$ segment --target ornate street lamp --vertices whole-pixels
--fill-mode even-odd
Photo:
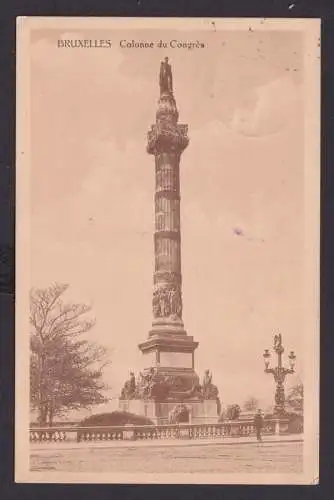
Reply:
[[[289,359],[290,368],[286,368],[282,366],[282,356],[284,352],[284,348],[282,344],[282,338],[281,334],[279,334],[274,336],[274,346],[273,348],[277,355],[278,359],[278,365],[274,368],[270,368],[270,359],[271,355],[268,349],[265,350],[263,355],[264,359],[265,367],[265,373],[269,373],[273,374],[276,383],[275,402],[274,413],[278,415],[284,415],[285,411],[285,402],[284,383],[286,375],[295,373],[294,369],[296,357],[293,351],[290,352]]]

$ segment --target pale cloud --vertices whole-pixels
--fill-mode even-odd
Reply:
[[[300,104],[300,86],[298,86],[288,77],[284,77],[273,81],[266,85],[261,86],[254,90],[252,96],[247,96],[249,102],[245,101],[244,105],[235,109],[231,124],[231,128],[242,134],[252,137],[260,137],[281,132],[288,127],[296,115],[296,110]]]

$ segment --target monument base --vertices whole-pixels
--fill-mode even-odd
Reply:
[[[218,400],[204,400],[200,401],[196,400],[187,400],[181,403],[179,402],[158,402],[151,400],[143,400],[134,399],[130,400],[119,400],[119,409],[122,411],[126,411],[131,413],[145,416],[151,420],[157,425],[162,425],[170,423],[169,416],[174,409],[181,404],[187,408],[188,412],[188,422],[192,424],[211,424],[218,423],[219,415],[219,404]]]

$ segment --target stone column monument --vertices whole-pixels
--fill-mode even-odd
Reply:
[[[161,64],[159,77],[160,91],[156,114],[156,121],[148,133],[147,152],[155,158],[155,222],[154,245],[155,267],[153,282],[152,313],[153,317],[152,326],[147,339],[138,346],[143,353],[144,369],[139,378],[134,394],[123,393],[123,401],[129,400],[129,396],[138,402],[131,402],[131,408],[140,408],[139,400],[146,401],[145,413],[156,421],[166,423],[169,414],[174,410],[183,413],[180,408],[176,409],[175,403],[186,406],[194,421],[210,413],[209,421],[217,421],[218,389],[210,382],[210,388],[202,386],[194,369],[194,352],[199,344],[185,331],[182,315],[181,231],[180,222],[180,162],[182,153],[188,145],[188,125],[178,123],[179,114],[173,92],[172,70],[167,57]]]
[[[178,123],[178,112],[173,94],[171,69],[167,58],[161,63],[160,76],[160,94],[156,114],[156,122],[148,132],[147,152],[155,157],[155,223],[154,244],[155,262],[154,283],[152,305],[153,318],[152,329],[149,334],[149,339],[140,344],[140,348],[148,361],[148,365],[157,366],[160,373],[167,371],[182,371],[183,375],[188,374],[193,380],[194,356],[194,351],[199,344],[186,334],[182,318],[181,232],[180,223],[180,162],[182,153],[188,145],[189,141],[187,134],[188,126]]]

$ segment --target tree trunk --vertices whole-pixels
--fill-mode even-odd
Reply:
[[[54,412],[52,404],[50,402],[49,409],[49,413],[48,411],[49,417],[49,427],[52,427],[53,423],[53,420]]]
[[[39,358],[39,417],[40,425],[42,426],[46,426],[47,422],[47,407],[45,389],[43,383],[44,369],[45,361],[43,353]]]
[[[39,415],[38,419],[41,426],[46,426],[47,420],[47,405],[46,407],[45,403],[41,403],[39,409]]]

